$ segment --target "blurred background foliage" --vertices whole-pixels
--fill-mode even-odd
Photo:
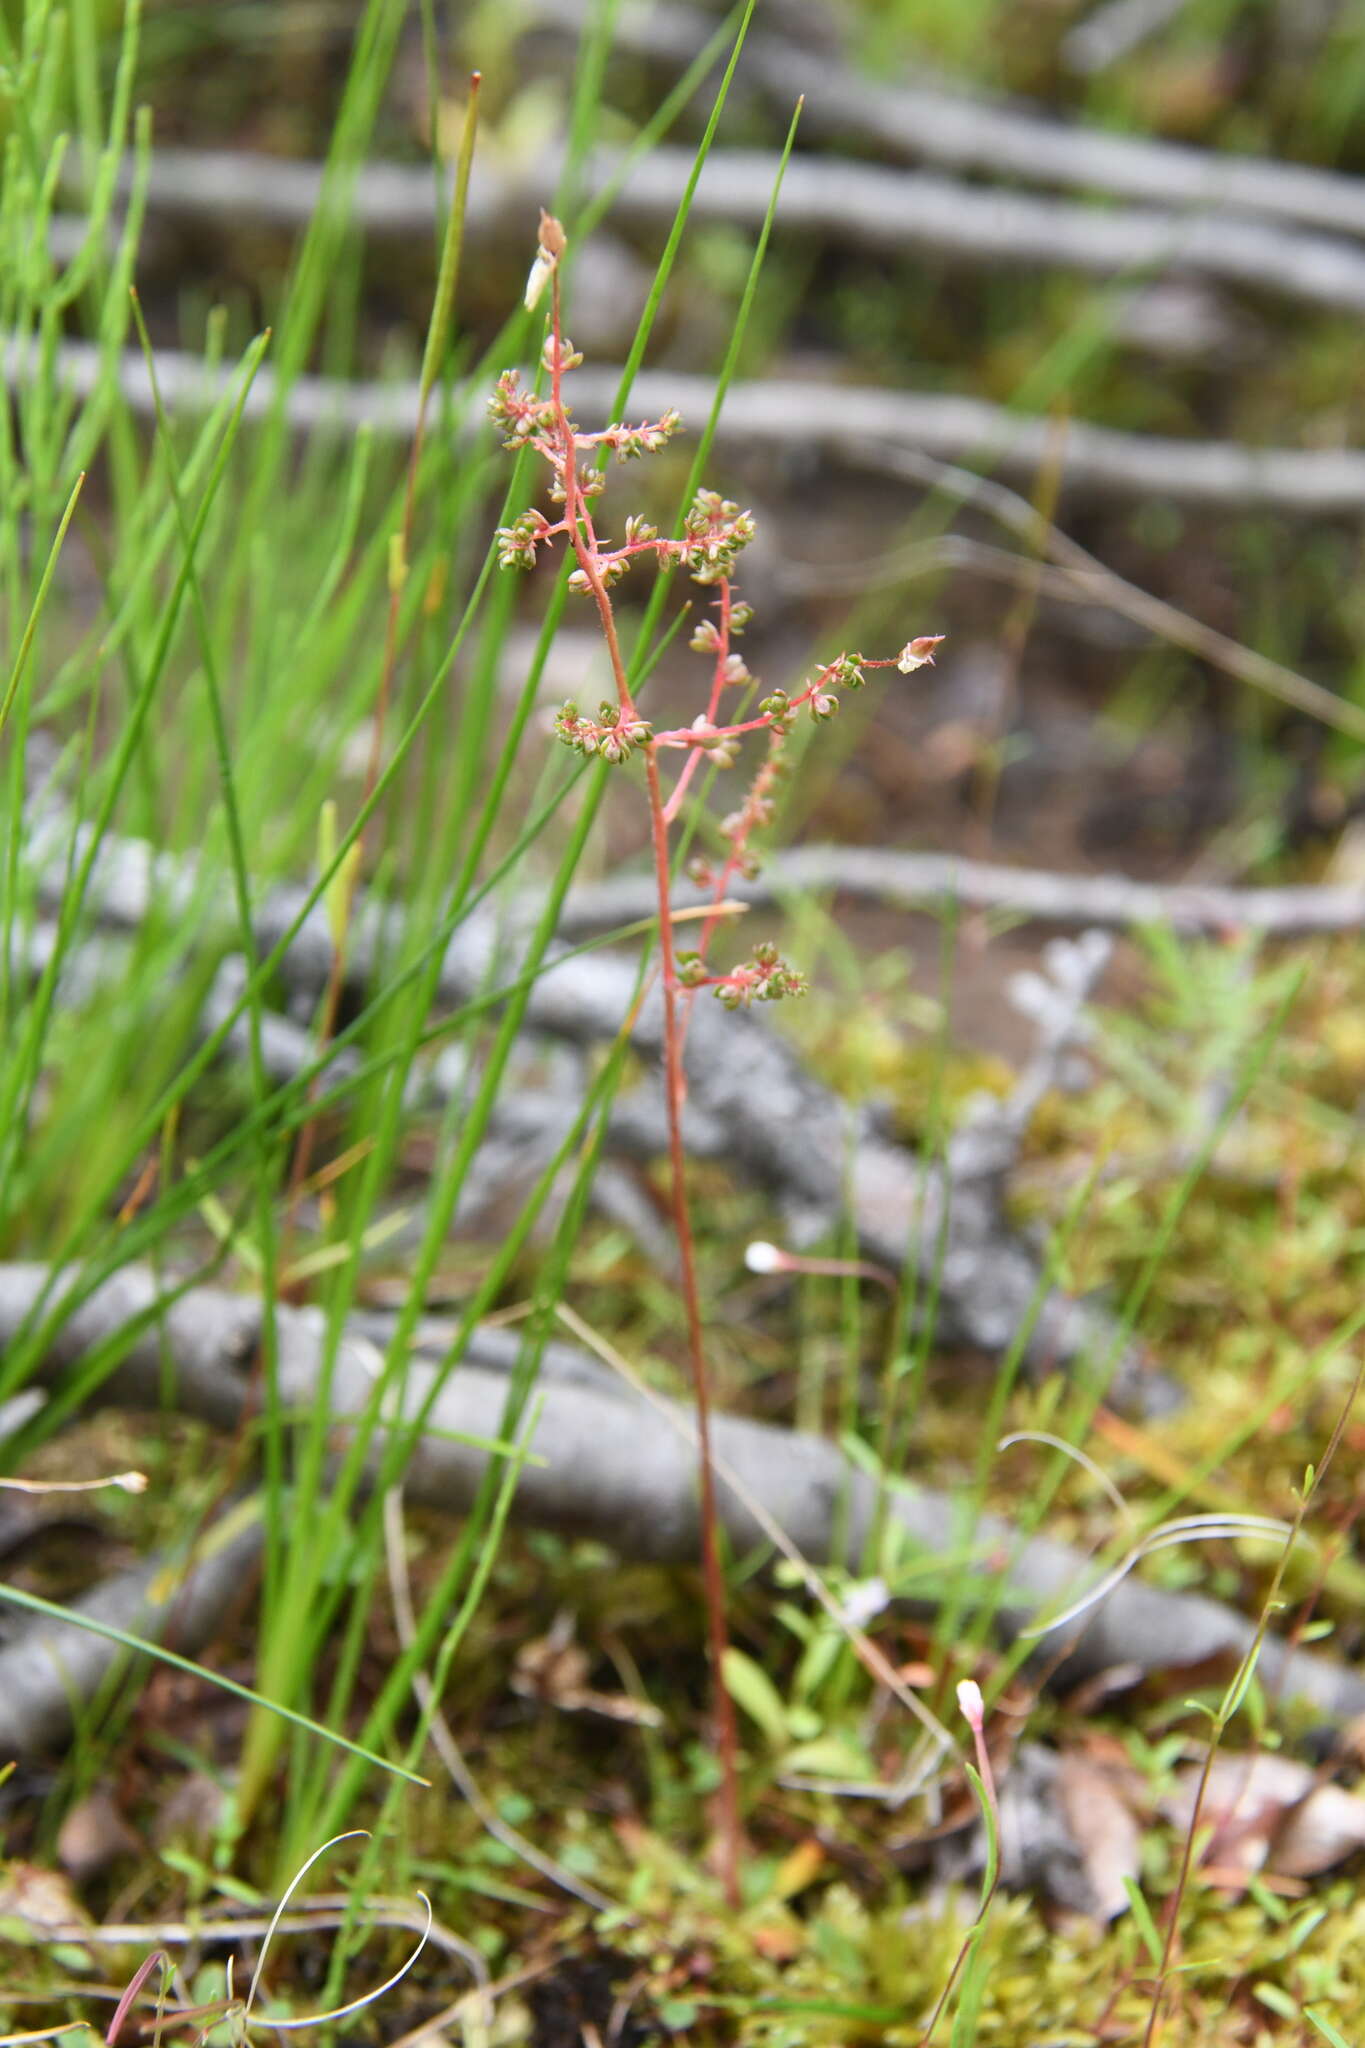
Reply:
[[[909,835],[1013,851],[1038,861],[1122,862],[1162,874],[1209,853],[1221,871],[1245,873],[1271,859],[1315,863],[1363,798],[1354,745],[1103,613],[1041,599],[1032,605],[965,567],[893,581],[861,594],[853,636],[894,638],[907,614],[952,633],[957,681],[879,702],[883,753],[857,748],[814,828],[893,844]],[[960,394],[1052,412],[1062,446],[1068,419],[1180,438],[1319,448],[1365,440],[1365,382],[1356,315],[1188,275],[1119,281],[914,252],[895,255],[784,227],[780,216],[740,373]],[[883,86],[988,94],[1096,128],[1351,170],[1365,170],[1365,36],[1349,0],[1196,0],[1122,8],[1105,0],[865,0],[857,6],[761,0],[753,34],[782,43],[816,82],[828,62]],[[1212,509],[1141,494],[1097,500],[1041,474],[1032,490],[1073,536],[1134,583],[1354,700],[1365,695],[1360,519]],[[153,104],[158,143],[316,159],[326,151],[350,54],[357,9],[328,0],[218,0],[204,6],[152,0],[145,19],[138,91]],[[482,3],[431,8],[440,54],[440,90],[431,92],[417,9],[405,26],[373,141],[379,157],[423,163],[434,117],[444,148],[458,131],[468,68],[484,74],[480,160],[519,173],[563,136],[577,59],[573,23],[534,9]],[[858,566],[946,523],[917,493],[816,464],[795,433],[790,450],[756,461],[726,453],[727,485],[753,496],[765,536],[756,592],[764,651],[787,667],[844,615]],[[272,318],[288,277],[295,232],[249,210],[182,218],[153,206],[139,275],[156,338],[201,347],[209,306],[224,306],[229,351]],[[341,375],[412,372],[432,285],[430,249],[411,235],[370,239],[336,282],[358,316],[328,318],[316,363]],[[692,372],[716,367],[750,248],[749,230],[713,219],[690,232],[651,347],[650,364]],[[622,16],[594,127],[602,145],[624,144],[657,109],[708,21],[670,8]],[[599,358],[618,359],[646,290],[658,233],[607,219],[579,278],[570,331]],[[528,235],[480,242],[461,286],[467,348],[496,333],[525,273]],[[740,68],[721,146],[776,150],[790,111]],[[876,163],[875,142],[808,123],[798,153]],[[107,33],[101,61],[112,65],[119,8],[103,0],[85,13]],[[668,24],[674,53],[652,56],[640,22]],[[1107,24],[1132,40],[1098,62],[1090,43]],[[668,140],[694,143],[705,113],[699,98]]]

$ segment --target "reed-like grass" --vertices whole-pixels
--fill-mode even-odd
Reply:
[[[385,1602],[384,1515],[429,1413],[403,1408],[415,1324],[453,1263],[452,1224],[502,1097],[517,1084],[517,1042],[569,888],[593,858],[608,772],[553,751],[537,717],[568,597],[563,578],[545,593],[530,660],[512,661],[519,611],[491,538],[532,496],[532,464],[506,465],[480,421],[497,371],[518,363],[532,377],[541,339],[521,312],[479,353],[460,320],[458,207],[431,252],[432,313],[422,360],[423,430],[407,452],[291,431],[290,382],[318,362],[342,376],[359,364],[364,251],[347,211],[348,187],[371,152],[404,21],[399,0],[365,0],[331,136],[324,199],[253,339],[214,313],[173,338],[232,366],[226,395],[197,427],[163,411],[150,431],[121,394],[119,357],[141,343],[152,366],[171,317],[131,298],[150,128],[136,95],[140,11],[29,1],[0,18],[7,91],[0,210],[0,333],[31,365],[0,414],[0,790],[0,1256],[50,1259],[54,1284],[0,1364],[0,1395],[20,1391],[76,1306],[126,1263],[152,1262],[169,1298],[210,1275],[258,1292],[266,1306],[253,1412],[217,1474],[160,1468],[162,1535],[188,1543],[217,1511],[244,1498],[266,1530],[246,1728],[217,1857],[276,1886],[365,1809],[377,1829],[354,1880],[357,1899],[403,1881],[406,1788],[423,1769],[431,1713],[411,1710],[419,1670],[447,1680],[483,1609],[534,1412],[540,1359],[568,1292],[611,1105],[630,1063],[625,1033],[590,1071],[574,1124],[462,1291],[444,1372],[458,1371],[467,1334],[516,1281],[530,1303],[496,1457],[467,1520],[428,1576],[411,1640],[370,1685],[365,1654]],[[833,1316],[810,1281],[812,1343],[796,1374],[800,1419],[834,1427],[889,1488],[913,1451],[924,1412],[940,1276],[906,1259],[883,1337],[874,1402],[862,1380],[870,1311],[848,1273]],[[277,1381],[272,1312],[305,1297],[323,1311],[329,1364],[394,1226],[405,1230],[404,1296],[367,1405],[338,1447],[324,1398],[308,1418],[286,1414]],[[360,900],[395,908],[369,985],[334,984],[314,1017],[312,1062],[285,1083],[272,1077],[264,1046],[289,937],[261,940],[255,914],[277,884],[300,882],[329,919],[339,964],[347,962]],[[1232,988],[1212,1016],[1207,1068],[1225,1081],[1225,1106],[1171,1186],[1121,1302],[1116,1340],[1137,1330],[1212,1156],[1265,1072],[1296,989],[1266,974],[1258,1009]],[[885,1530],[863,1564],[937,1596],[936,1705],[986,1657],[1001,1593],[976,1575],[903,1557]],[[530,936],[459,1013],[435,1014],[440,964],[453,938],[512,893],[540,904]],[[574,244],[610,202],[579,203],[582,164],[600,125],[614,8],[603,5],[584,30],[557,209]],[[1232,1436],[1147,1505],[1151,1525],[1165,1520],[1284,1403],[1306,1396],[1359,1326],[1352,1317],[1274,1383]],[[1058,405],[1110,357],[1112,297],[1096,293],[1023,381],[1021,405]],[[797,1704],[843,1727],[865,1703],[867,1663],[836,1629],[807,1636]],[[135,837],[168,856],[138,929],[111,937],[97,913],[110,849]],[[718,48],[731,52],[702,129],[697,169],[717,134],[752,8],[734,10],[638,139],[643,150],[690,107]],[[983,1407],[964,1493],[964,1541],[1000,1480],[997,1444],[1018,1394],[1025,1325]],[[142,1330],[134,1323],[4,1442],[11,1470],[50,1444]],[[119,1747],[134,1693],[119,1681],[79,1721],[60,1792],[95,1784]],[[415,1195],[404,1155],[426,1064],[457,1048],[465,1083],[434,1127],[429,1174]],[[640,698],[679,619],[666,566],[621,644],[626,693]],[[94,167],[80,252],[58,262],[47,241],[63,156],[78,146]],[[689,227],[690,186],[663,250],[617,396],[621,418]],[[1088,1438],[1106,1380],[1096,1369],[1030,1419],[1075,1445]],[[1091,1221],[1098,1167],[1053,1226],[1043,1281],[1065,1274]],[[72,400],[55,371],[57,342],[73,331],[99,340],[104,370],[88,398]],[[976,2038],[993,1950],[979,1929],[967,1946],[954,2040]],[[767,232],[754,250],[718,374],[717,411],[749,334]],[[947,1026],[938,1038],[923,1120],[925,1173],[942,1160]],[[813,948],[856,990],[860,966],[836,925],[802,905]],[[1059,1453],[1018,1513],[1021,1534],[1043,1527],[1072,1468]],[[204,1029],[204,1000],[224,959],[243,963],[231,1014]],[[1144,1071],[1164,1115],[1183,1086],[1116,1041],[1112,1070]],[[39,863],[33,775],[45,747],[63,810],[48,815]],[[839,765],[835,749],[792,780],[787,826]],[[675,500],[673,532],[712,462],[714,412]],[[269,362],[277,396],[264,420],[243,417],[253,378]],[[1024,1643],[995,1662],[984,1690],[993,1706],[1028,1654]],[[943,495],[923,507],[918,532],[943,526],[955,508]],[[324,2006],[336,2002],[351,1936],[339,1940]],[[881,642],[887,619],[868,610],[849,637]],[[657,1788],[677,1796],[662,1743],[649,1758]],[[420,17],[429,64],[440,42],[429,0]],[[681,1319],[654,1279],[647,1316]],[[1173,987],[1194,970],[1174,946],[1163,963]],[[642,987],[658,931],[639,930]],[[131,189],[116,207],[116,168],[131,158]],[[245,1029],[246,1059],[224,1057],[234,1026]],[[1174,1971],[1176,1909],[1158,1978]],[[1247,1688],[1219,1708],[1219,1738]],[[701,809],[679,836],[705,840]]]

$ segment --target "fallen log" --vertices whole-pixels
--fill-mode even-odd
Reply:
[[[1304,938],[1359,931],[1365,924],[1365,885],[1350,883],[1255,888],[1203,883],[1152,883],[1115,873],[1069,874],[898,848],[810,844],[774,854],[757,877],[727,884],[730,897],[755,907],[780,908],[802,895],[825,894],[921,911],[989,910],[1044,925],[1126,931],[1163,927],[1188,935],[1211,936],[1244,931],[1276,939]],[[570,892],[560,928],[566,939],[605,933],[653,913],[656,901],[650,876],[627,873]],[[685,909],[702,901],[701,892],[681,881],[674,889],[674,907]]]
[[[538,1387],[539,1412],[511,1509],[520,1524],[598,1539],[625,1558],[690,1565],[699,1550],[695,1449],[690,1409],[644,1400],[627,1386],[608,1390],[596,1365],[557,1345]],[[99,1287],[59,1327],[38,1367],[38,1380],[57,1396],[98,1349],[117,1358],[92,1401],[160,1414],[167,1402],[219,1430],[232,1431],[240,1422],[262,1323],[257,1299],[201,1287],[166,1302],[153,1275],[131,1267]],[[860,1567],[879,1501],[875,1481],[824,1438],[721,1415],[714,1426],[720,1511],[730,1545],[741,1553],[766,1540],[753,1503],[812,1561]],[[1039,1636],[1035,1655],[1068,1682],[1122,1665],[1152,1672],[1241,1659],[1256,1638],[1256,1624],[1217,1601],[1189,1593],[1170,1593],[1129,1576],[1086,1614]],[[436,1389],[426,1433],[414,1447],[403,1484],[408,1501],[457,1516],[469,1507],[486,1469],[487,1453],[455,1437],[499,1438],[508,1384],[509,1344],[502,1331],[488,1353],[476,1331],[463,1361],[408,1359],[401,1412],[411,1417]],[[1006,1633],[1076,1596],[1093,1572],[1086,1558],[1044,1536],[1021,1537],[997,1516],[966,1526],[959,1501],[899,1478],[889,1486],[889,1510],[914,1549],[951,1559],[955,1586],[968,1547],[985,1591],[999,1578]],[[78,1667],[70,1655],[76,1638],[38,1622],[0,1651],[0,1755],[26,1754],[57,1739],[70,1720],[72,1679],[93,1688],[121,1650],[82,1633]],[[1365,1674],[1269,1635],[1257,1666],[1269,1689],[1334,1716],[1365,1713]],[[322,1383],[325,1325],[321,1310],[276,1308],[280,1399],[285,1409],[312,1410]],[[381,1354],[358,1326],[350,1326],[339,1347],[329,1393],[338,1433],[372,1403]],[[0,1265],[0,1347],[13,1340],[40,1300],[70,1283],[41,1264]],[[241,1554],[230,1586],[193,1577],[160,1610],[166,1621],[193,1611],[197,1640],[206,1641],[213,1605],[240,1587]],[[150,1634],[161,1624],[141,1576],[90,1597]]]
[[[1255,507],[1308,517],[1357,512],[1365,505],[1365,452],[1352,448],[1256,448],[1229,443],[1136,434],[1073,420],[1059,446],[1054,420],[968,397],[845,385],[795,378],[731,383],[717,424],[721,445],[787,455],[813,448],[855,472],[899,475],[898,457],[907,450],[951,461],[976,461],[1031,485],[1041,470],[1058,467],[1065,490],[1100,497],[1145,497],[1242,512]],[[264,418],[277,403],[295,431],[352,433],[361,426],[384,438],[410,442],[417,416],[417,382],[359,382],[300,374],[282,394],[268,361],[257,372],[243,407],[244,418]],[[27,341],[0,339],[0,374],[12,388],[49,375],[58,391],[78,399],[92,394],[104,378],[103,353],[92,343],[61,342],[39,359]],[[194,414],[209,411],[223,399],[231,378],[186,351],[162,350],[156,358],[158,384],[168,411]],[[707,377],[661,370],[640,372],[632,387],[631,414],[656,415],[673,406],[692,422],[707,419],[716,389]],[[606,421],[619,384],[620,370],[597,366],[575,372],[574,403],[586,425]],[[147,366],[139,351],[124,351],[114,366],[114,380],[128,408],[150,419],[155,409]],[[480,389],[471,409],[481,425],[486,393]]]
[[[1147,206],[1095,207],[1049,196],[835,157],[795,155],[782,171],[777,233],[829,239],[882,257],[926,252],[954,263],[1073,270],[1104,278],[1180,271],[1338,311],[1365,309],[1365,258],[1356,242],[1214,208],[1187,192],[1176,211]],[[237,151],[166,148],[152,152],[147,169],[147,204],[156,214],[237,224],[244,218],[301,228],[329,201],[326,166]],[[596,151],[581,173],[585,198],[608,200],[611,224],[657,234],[670,225],[695,169],[692,151],[660,145],[642,157]],[[432,237],[438,214],[437,190],[428,164],[368,163],[332,189],[349,222],[369,234]],[[714,149],[703,167],[691,204],[693,218],[754,230],[762,226],[779,176],[780,157],[758,150]],[[555,149],[507,173],[474,167],[465,232],[486,242],[526,232],[544,195],[558,189],[563,153]]]
[[[1365,179],[1309,164],[1120,133],[1076,120],[1059,119],[1052,110],[1017,96],[1002,101],[963,93],[942,77],[902,84],[857,71],[836,48],[809,49],[766,31],[762,23],[746,40],[741,77],[757,81],[785,117],[798,97],[803,97],[802,132],[862,140],[890,162],[927,161],[952,169],[1183,208],[1208,205],[1365,238]],[[681,69],[693,61],[715,27],[715,17],[670,0],[669,4],[621,8],[613,27],[614,52],[648,56]],[[538,31],[577,35],[589,19],[591,0],[554,0],[529,17]]]
[[[867,1256],[898,1273],[908,1257],[930,1286],[939,1337],[997,1352],[1027,1328],[1025,1361],[1038,1372],[1082,1364],[1099,1369],[1115,1400],[1126,1406],[1169,1405],[1169,1395],[1137,1347],[1125,1341],[1102,1305],[1040,1288],[1041,1260],[1006,1215],[1006,1159],[991,1174],[955,1172],[888,1139],[802,1066],[794,1050],[755,1014],[732,1014],[704,1000],[693,1008],[687,1043],[688,1111],[706,1137],[723,1132],[728,1160],[779,1197],[795,1241],[809,1243],[850,1212]],[[662,1060],[663,1001],[655,988],[637,1006],[636,967],[606,951],[549,960],[529,993],[526,1029],[585,1047],[611,1041],[631,1014],[633,1044],[652,1064]],[[92,904],[104,924],[137,929],[154,902],[199,900],[196,866],[135,840],[109,839],[101,850],[92,887]],[[524,921],[514,912],[504,921],[476,913],[455,931],[440,966],[436,1001],[456,1010],[517,979],[524,942]],[[298,888],[280,888],[264,898],[255,915],[256,941],[264,958],[302,918],[281,961],[280,976],[301,997],[313,999],[326,987],[332,964],[332,938],[325,911]],[[385,950],[385,920],[394,913],[358,896],[346,954],[348,982],[363,992]],[[62,841],[60,811],[40,809],[31,843],[40,878]],[[65,865],[53,857],[47,889],[61,891]],[[202,903],[197,929],[206,930],[211,905]]]

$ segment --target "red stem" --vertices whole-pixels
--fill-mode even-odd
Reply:
[[[664,1061],[673,1224],[677,1240],[698,1431],[701,1549],[718,1753],[721,1765],[720,1828],[723,1882],[731,1908],[740,1906],[740,1815],[736,1716],[724,1677],[728,1635],[711,1435],[711,1408],[695,1250],[686,1185],[682,1114],[686,1091],[672,915],[668,827],[655,744],[643,746],[659,911],[664,1027]],[[600,572],[591,518],[577,484],[575,435],[563,407],[559,279],[553,278],[551,387],[563,445],[561,474],[565,495],[565,523],[578,563],[594,595],[623,719],[637,717],[620,648],[610,596]]]
[[[727,1896],[732,1907],[739,1906],[740,1817],[737,1762],[737,1732],[733,1702],[725,1684],[724,1667],[728,1638],[710,1426],[710,1397],[692,1227],[686,1189],[682,1114],[686,1090],[683,1066],[683,1041],[671,911],[671,866],[657,755],[647,748],[645,764],[660,918],[664,1020],[664,1058],[674,1231],[677,1238],[697,1417],[702,1558],[719,1753],[721,1762],[721,1835]]]

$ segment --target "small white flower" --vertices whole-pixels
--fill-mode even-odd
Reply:
[[[744,1254],[746,1268],[755,1274],[768,1275],[781,1271],[785,1264],[784,1254],[774,1245],[765,1241],[754,1241],[747,1246]]]

